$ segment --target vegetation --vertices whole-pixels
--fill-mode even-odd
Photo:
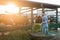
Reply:
[[[30,40],[30,37],[29,34],[31,33],[31,26],[22,27],[18,28],[18,30],[13,30],[13,31],[10,31],[10,33],[8,35],[0,35],[0,40]],[[39,25],[38,24],[34,24],[32,28],[32,32],[39,32],[40,31],[40,24]],[[4,30],[5,30],[6,33],[6,27],[4,25],[0,25],[1,28],[0,31],[4,32]],[[3,29],[5,29],[3,30]],[[7,29],[8,29],[8,28]]]
[[[31,32],[31,28],[30,27],[32,26],[25,26],[27,27],[23,27],[17,30],[11,31],[10,32],[8,35],[0,35],[0,40],[30,40],[29,32],[30,34]],[[32,32],[34,33],[42,31],[41,30],[40,27],[41,29],[41,25],[39,24],[34,24],[32,28]]]
[[[22,30],[14,30],[16,31],[12,31],[8,34],[10,35],[0,35],[0,40],[29,40],[29,36],[28,31]]]
[[[34,33],[39,32],[43,31],[42,30],[41,24],[39,23],[35,23],[32,28],[32,30]]]

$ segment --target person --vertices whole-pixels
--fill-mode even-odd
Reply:
[[[42,16],[42,26],[43,32],[44,34],[48,34],[48,17],[47,16],[43,11]]]

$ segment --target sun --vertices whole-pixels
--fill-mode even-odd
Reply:
[[[9,13],[18,13],[19,11],[19,7],[18,7],[14,4],[12,3],[8,3],[10,4],[6,5],[6,11]]]
[[[15,4],[11,3],[6,4],[8,5],[0,5],[0,14],[15,14],[19,13],[19,6],[18,8]]]

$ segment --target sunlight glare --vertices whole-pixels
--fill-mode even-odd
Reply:
[[[6,9],[5,10],[5,6],[1,5],[0,6],[0,14],[4,14]]]
[[[19,7],[18,7],[15,5],[11,3],[6,6],[6,11],[7,9],[8,13],[18,13],[19,11]]]

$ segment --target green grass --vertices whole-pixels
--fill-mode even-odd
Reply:
[[[29,35],[27,31],[23,30],[16,30],[9,33],[11,34],[8,35],[4,35],[0,36],[0,40],[30,40],[29,37]]]
[[[31,25],[30,27],[26,26],[28,27],[22,27],[22,28],[18,30],[10,31],[10,34],[8,35],[0,35],[0,40],[30,40],[29,32],[30,34],[31,32]],[[40,25],[36,25],[34,24],[33,28],[32,26],[32,31],[35,32],[41,31],[40,30]],[[5,27],[1,27],[1,31],[7,29]],[[3,28],[4,28],[4,29],[3,30]]]
[[[0,40],[30,40],[29,32],[30,34],[31,32],[31,25],[30,27],[26,26],[28,27],[22,27],[21,29],[17,30],[11,31],[9,35],[3,35],[1,36],[0,34]],[[41,26],[40,24],[34,24],[32,28],[32,32],[35,33],[40,32],[42,27]],[[3,28],[0,29],[1,31],[2,29]],[[5,28],[4,27],[4,29],[5,29]]]

